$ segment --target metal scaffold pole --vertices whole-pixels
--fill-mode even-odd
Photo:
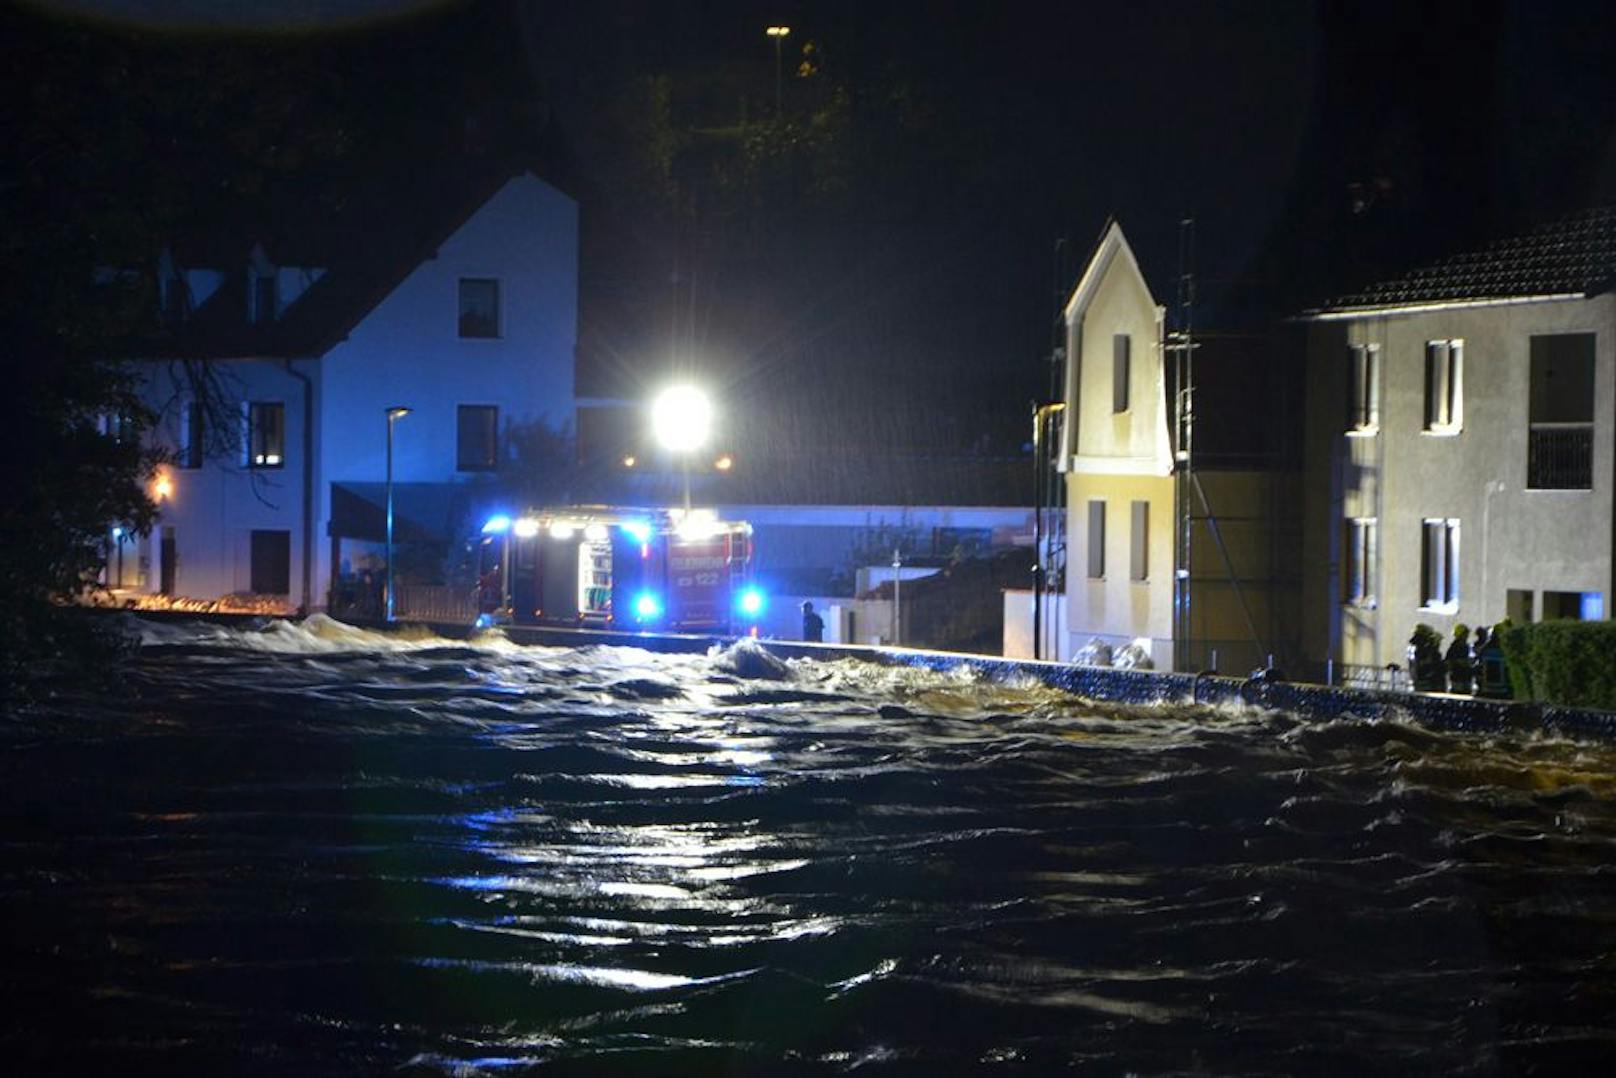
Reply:
[[[1193,270],[1194,219],[1187,217],[1180,221],[1179,273],[1177,303],[1180,313],[1180,328],[1168,346],[1177,349],[1179,360],[1175,367],[1175,400],[1178,410],[1175,489],[1178,512],[1178,556],[1175,568],[1175,667],[1190,670],[1192,610],[1193,501],[1192,496],[1194,425],[1194,362],[1193,313],[1195,286]]]

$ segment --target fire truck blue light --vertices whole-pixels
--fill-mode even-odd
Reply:
[[[662,607],[657,597],[649,592],[642,592],[635,598],[634,607],[636,616],[641,620],[652,620],[660,616],[662,612]]]
[[[502,534],[509,530],[512,522],[509,516],[501,514],[492,517],[482,526],[482,534]]]
[[[636,521],[627,523],[621,525],[621,530],[636,541],[642,544],[648,543],[652,534],[652,529],[649,523]]]
[[[744,614],[755,616],[762,611],[764,604],[764,596],[758,588],[747,588],[741,592],[739,599],[739,607]]]

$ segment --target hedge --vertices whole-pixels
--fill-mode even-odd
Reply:
[[[1500,641],[1516,699],[1539,700],[1555,705],[1616,710],[1616,621],[1555,620],[1519,626],[1506,622],[1500,628]]]

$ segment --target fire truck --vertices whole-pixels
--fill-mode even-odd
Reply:
[[[754,636],[765,605],[764,592],[751,581],[752,529],[748,523],[719,520],[712,510],[576,508],[534,510],[516,517],[501,514],[490,518],[482,529],[479,559],[479,605],[484,623],[504,622],[641,631],[698,632]]]

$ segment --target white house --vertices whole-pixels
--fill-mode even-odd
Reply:
[[[1457,623],[1484,627],[1502,619],[1605,618],[1616,581],[1616,482],[1612,450],[1616,389],[1616,207],[1584,212],[1336,300],[1304,317],[1307,342],[1305,601],[1308,650],[1363,678],[1389,663],[1402,663],[1412,629],[1422,621],[1447,634]]]
[[[1064,592],[1040,610],[1049,658],[1070,659],[1092,640],[1115,646],[1139,642],[1157,668],[1248,670],[1289,655],[1296,632],[1294,468],[1286,460],[1280,367],[1265,335],[1202,333],[1189,340],[1167,332],[1167,310],[1158,304],[1120,224],[1109,221],[1064,308],[1066,364],[1059,433],[1051,465],[1063,475],[1067,517]],[[1006,599],[1007,654],[1024,653],[1032,639],[1011,617],[1011,601],[1030,613],[1030,592]]]
[[[161,414],[158,433],[175,457],[156,479],[161,518],[149,537],[115,536],[108,582],[122,595],[159,594],[205,600],[251,593],[291,609],[320,610],[346,556],[343,540],[380,540],[380,506],[387,465],[389,407],[409,408],[395,426],[393,470],[404,537],[443,524],[443,507],[508,458],[511,433],[533,423],[563,430],[572,424],[577,298],[578,218],[576,201],[532,174],[505,172],[470,192],[432,203],[419,216],[386,222],[313,254],[286,243],[243,242],[236,249],[190,254],[182,247],[165,255],[159,273],[172,338],[142,353],[146,398]]]

